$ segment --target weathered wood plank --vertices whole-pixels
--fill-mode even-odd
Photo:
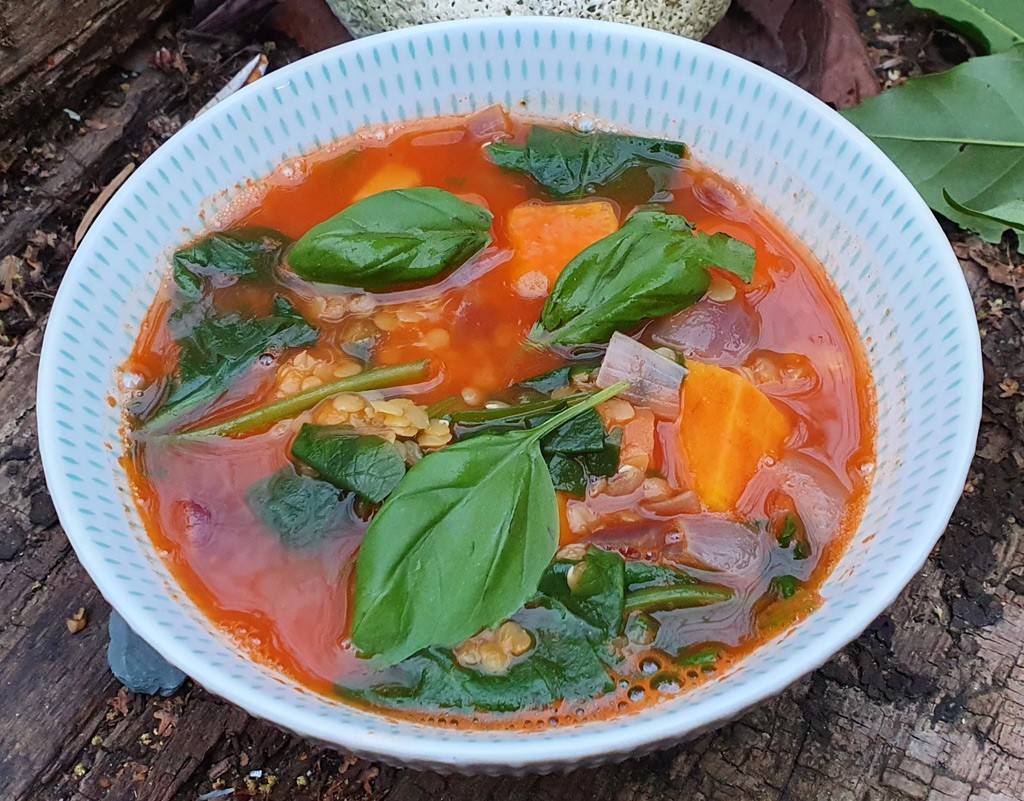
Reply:
[[[113,63],[149,32],[170,4],[168,0],[0,0],[0,166],[17,158],[35,125],[60,113],[64,107],[76,108],[100,75],[110,70]]]

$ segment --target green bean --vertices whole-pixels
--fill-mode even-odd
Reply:
[[[695,583],[669,586],[660,586],[648,587],[627,593],[625,600],[625,609],[626,613],[640,611],[647,612],[699,607],[727,601],[734,597],[733,590],[717,585]]]
[[[328,398],[344,392],[355,392],[388,388],[410,383],[425,377],[429,373],[430,360],[423,360],[399,365],[374,368],[361,373],[305,390],[244,413],[234,418],[207,426],[168,435],[177,438],[193,438],[211,436],[224,436],[231,437],[262,430],[281,420],[296,416]]]

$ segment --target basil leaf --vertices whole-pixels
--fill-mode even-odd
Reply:
[[[575,257],[561,273],[543,308],[539,323],[530,334],[531,340],[544,345],[576,345],[606,342],[615,331],[629,331],[645,320],[678,311],[698,301],[704,294],[710,282],[708,267],[715,267],[734,273],[747,283],[752,278],[755,258],[753,248],[723,234],[708,235],[694,230],[683,217],[644,210],[632,216],[620,230],[597,242]]]
[[[494,162],[502,168],[528,174],[555,198],[579,198],[617,180],[631,168],[657,166],[678,168],[687,153],[683,143],[604,132],[582,133],[568,130],[533,126],[523,147],[497,142],[486,147]]]
[[[344,506],[340,503],[338,490],[329,483],[297,474],[292,467],[285,467],[268,477],[255,483],[246,494],[246,501],[256,516],[273,532],[277,534],[285,546],[291,548],[302,548],[318,544],[326,533],[338,527],[343,521],[345,513]]]
[[[211,309],[195,324],[190,333],[178,340],[180,351],[177,374],[163,403],[146,425],[163,425],[173,419],[217,399],[235,378],[252,366],[263,353],[312,344],[317,338],[317,333],[285,298],[275,297],[273,313],[266,317],[243,317],[236,313],[221,316]]]
[[[376,290],[390,288],[397,284],[425,281],[462,264],[490,243],[489,229],[494,216],[482,207],[462,200],[447,191],[429,187],[405,190],[389,190],[363,199],[310,230],[295,243],[288,256],[289,265],[298,276],[306,280]]]
[[[542,593],[557,600],[573,613],[600,631],[607,640],[616,637],[622,632],[625,584],[624,560],[620,554],[594,547],[588,548],[580,562],[557,561],[551,565],[542,578],[538,590]],[[574,571],[573,586],[568,585],[569,571]]]
[[[321,478],[341,489],[353,492],[374,503],[382,502],[397,486],[405,474],[405,463],[396,446],[380,437],[362,434],[347,426],[303,424],[291,448],[292,456],[315,470]]]
[[[432,453],[411,468],[397,489],[386,500],[369,527],[357,558],[352,643],[367,656],[376,656],[378,664],[394,664],[427,646],[454,646],[481,630],[509,617],[532,596],[558,545],[558,511],[553,485],[538,442],[551,431],[625,388],[624,382],[592,395],[533,429],[477,436]]]
[[[260,228],[246,228],[233,231],[213,233],[177,251],[173,257],[173,278],[179,289],[186,296],[195,300],[201,297],[207,284],[215,288],[226,286],[244,278],[268,278],[279,258],[283,247],[288,241],[283,235],[273,230]]]
[[[588,636],[588,627],[566,610],[555,605],[550,608],[538,606],[523,610],[513,618],[530,632],[534,644],[530,651],[513,664],[505,674],[490,675],[459,666],[451,652],[432,647],[406,660],[392,670],[385,681],[366,688],[338,687],[338,693],[344,696],[386,707],[435,707],[508,713],[533,708],[542,708],[562,700],[579,700],[595,698],[614,689],[614,685]]]

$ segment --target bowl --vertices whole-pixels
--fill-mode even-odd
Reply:
[[[765,70],[709,46],[641,28],[569,19],[501,18],[437,24],[382,34],[319,53],[268,75],[185,126],[144,163],[108,203],[77,252],[60,287],[46,331],[38,382],[38,420],[43,466],[60,520],[81,561],[109,602],[157,651],[204,687],[259,717],[351,753],[411,767],[466,772],[551,771],[623,758],[677,742],[723,724],[820,665],[856,636],[896,597],[929,555],[961,492],[976,440],[981,398],[980,345],[972,303],[957,261],[932,213],[902,174],[867,138],[818,100]],[[626,718],[520,733],[442,729],[395,720],[317,695],[247,656],[213,628],[174,581],[140,524],[121,464],[121,411],[113,405],[116,369],[126,358],[175,247],[198,233],[241,185],[266,175],[285,159],[311,151],[361,128],[434,115],[465,113],[497,102],[538,117],[592,116],[631,131],[687,141],[698,159],[743,186],[809,247],[842,293],[865,343],[878,394],[877,471],[861,525],[822,591],[824,603],[809,619],[764,646],[731,671],[680,697]]]

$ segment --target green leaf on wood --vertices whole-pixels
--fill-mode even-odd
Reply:
[[[1024,4],[1019,0],[911,0],[913,5],[924,10],[931,11],[948,20],[955,29],[969,38],[985,46],[988,53],[1001,52],[1024,42]]]
[[[960,209],[994,210],[1024,198],[1024,72],[1024,48],[1018,47],[1006,53],[973,59],[943,74],[918,77],[842,113],[868,136],[903,170],[932,209],[991,242],[999,242],[1008,225],[1003,221]],[[957,208],[945,200],[945,191],[961,205]],[[1024,253],[1024,238],[1019,246]]]

